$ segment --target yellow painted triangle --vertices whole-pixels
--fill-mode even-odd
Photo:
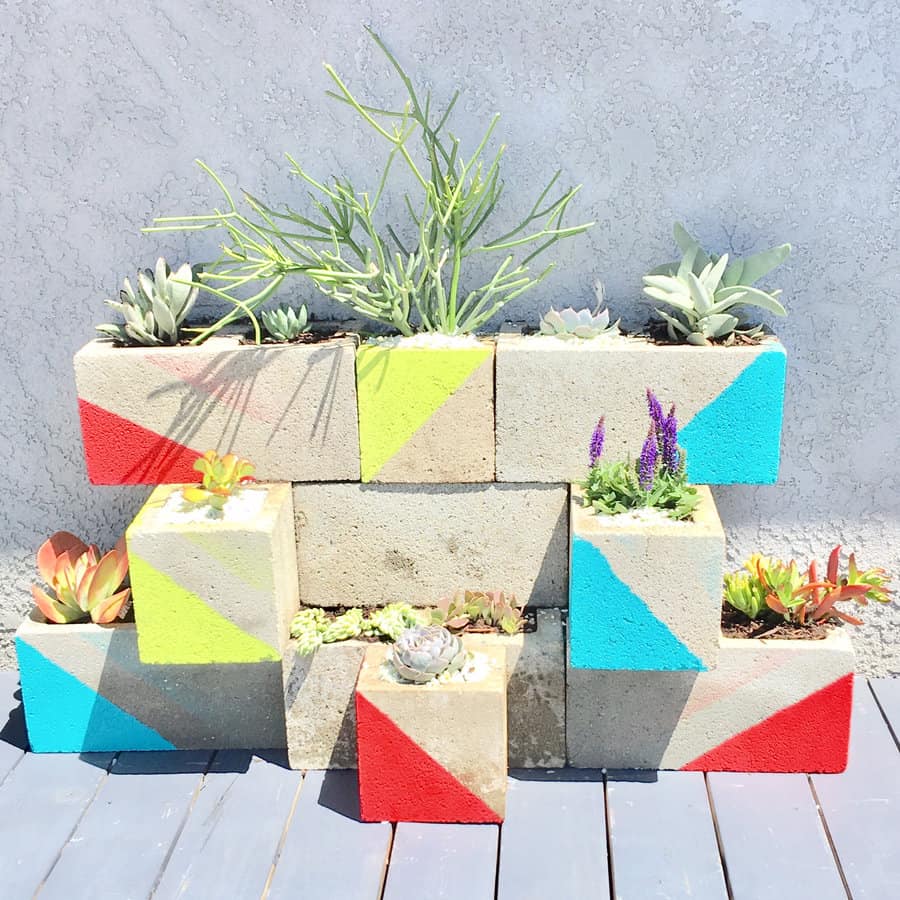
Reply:
[[[356,360],[361,468],[362,482],[370,481],[391,457],[395,455],[408,441],[491,354],[491,348],[387,348],[367,345],[359,348]]]
[[[132,588],[136,598],[134,605],[138,637],[139,656],[142,663],[165,664],[245,663],[280,660],[279,652],[266,642],[246,632],[211,607],[198,596],[179,585],[166,575],[135,555],[129,553],[129,565]]]

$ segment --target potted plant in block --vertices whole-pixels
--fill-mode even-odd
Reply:
[[[309,278],[321,292],[394,335],[369,339],[359,348],[356,365],[362,481],[398,482],[485,482],[494,478],[493,342],[473,335],[509,302],[541,282],[553,266],[534,272],[532,261],[557,242],[586,230],[588,224],[563,225],[562,220],[578,188],[551,195],[559,174],[554,175],[527,214],[508,231],[485,236],[504,190],[501,175],[502,146],[493,156],[487,151],[499,117],[494,117],[471,156],[467,156],[448,125],[457,95],[438,113],[429,93],[419,93],[399,62],[374,32],[369,32],[407,91],[404,103],[397,109],[379,109],[358,99],[330,65],[325,67],[336,88],[330,95],[350,108],[389,148],[378,186],[367,193],[343,177],[323,184],[289,156],[292,170],[313,191],[309,210],[267,204],[245,192],[246,215],[225,191],[227,208],[211,215],[161,219],[160,228],[222,228],[227,235],[222,264],[206,271],[208,280],[241,278],[270,285],[293,273]],[[405,166],[414,190],[403,197],[408,222],[383,221],[380,208],[393,164]]]
[[[241,301],[218,288],[207,273],[185,263],[173,272],[161,257],[153,270],[139,271],[134,285],[126,278],[118,301],[107,301],[122,317],[122,323],[97,326],[102,335],[76,353],[74,363],[87,472],[93,484],[178,483],[194,478],[192,466],[206,447],[242,447],[256,458],[261,478],[289,481],[358,478],[358,437],[354,373],[355,338],[309,334],[305,308],[261,311],[262,327],[254,311],[273,289],[271,284],[252,298]],[[232,310],[211,325],[191,327],[190,317],[200,289],[232,299]],[[250,317],[252,334],[241,333],[233,323],[240,317]]]
[[[553,309],[545,315],[539,336],[501,335],[498,340],[496,370],[497,439],[497,478],[504,481],[551,481],[575,479],[581,464],[581,450],[588,436],[583,429],[599,386],[603,396],[614,396],[619,404],[615,430],[607,436],[607,458],[622,459],[640,438],[642,423],[640,387],[647,383],[664,384],[681,399],[682,443],[688,452],[688,476],[693,483],[772,483],[777,479],[786,361],[784,347],[745,316],[746,307],[756,307],[776,315],[785,315],[778,290],[766,291],[755,284],[786,259],[791,248],[786,244],[742,258],[709,254],[677,223],[674,235],[684,254],[679,262],[664,265],[644,278],[646,298],[653,302],[660,320],[644,334],[609,340],[619,333],[599,310],[591,328],[584,310],[566,319]],[[551,340],[552,336],[565,337],[583,339]]]
[[[487,648],[470,653],[460,638],[439,625],[420,625],[404,631],[391,647],[375,643],[368,648],[356,688],[357,733],[361,816],[364,821],[464,822],[500,823],[504,817],[507,767],[506,665],[502,651]]]
[[[702,670],[715,665],[718,648],[718,623],[725,538],[709,488],[687,482],[685,452],[678,446],[678,429],[674,404],[667,413],[649,388],[645,393],[651,422],[639,457],[634,463],[603,459],[606,431],[604,417],[597,423],[589,446],[589,476],[571,488],[570,516],[569,659],[573,668],[628,670]]]

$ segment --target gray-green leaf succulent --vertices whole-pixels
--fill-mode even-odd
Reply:
[[[426,683],[445,673],[452,673],[461,670],[467,655],[459,637],[451,633],[448,629],[435,625],[420,625],[404,631],[393,646],[389,658],[398,675],[405,681],[421,684]]]
[[[680,223],[676,223],[674,230],[676,241],[683,252],[681,261],[660,267],[644,277],[644,293],[653,300],[671,307],[673,311],[655,310],[666,323],[669,338],[674,341],[703,345],[719,342],[731,343],[737,333],[756,338],[762,333],[761,327],[749,325],[735,308],[742,306],[754,306],[779,316],[786,316],[785,309],[778,299],[781,290],[768,292],[751,285],[783,262],[792,249],[788,243],[747,257],[730,260],[728,255],[708,254]]]
[[[297,309],[284,305],[272,310],[263,310],[260,315],[263,326],[269,337],[278,342],[289,342],[295,340],[303,334],[309,332],[308,310],[304,303]]]
[[[609,311],[603,308],[603,288],[601,282],[597,281],[594,286],[597,297],[597,307],[592,311],[586,308],[579,310],[569,307],[559,310],[552,308],[542,317],[540,324],[540,334],[566,339],[589,339],[616,335],[620,334],[619,320],[611,324]]]
[[[178,344],[180,328],[195,303],[198,293],[195,272],[187,262],[172,273],[164,258],[160,256],[154,270],[147,269],[137,272],[136,291],[128,278],[124,279],[119,301],[106,300],[107,305],[121,313],[124,319],[124,324],[104,324],[97,326],[97,330],[121,343],[151,346]]]

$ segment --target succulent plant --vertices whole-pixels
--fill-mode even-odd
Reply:
[[[270,338],[278,342],[289,342],[296,339],[301,335],[310,331],[306,304],[302,304],[297,310],[284,304],[273,310],[262,310],[260,316],[264,328]]]
[[[207,450],[202,457],[195,461],[193,468],[202,474],[201,486],[187,486],[182,489],[182,496],[187,503],[198,505],[206,504],[220,512],[227,501],[243,483],[251,479],[255,467],[247,460],[230,453],[220,457],[215,450]]]
[[[384,637],[394,642],[405,629],[419,623],[411,606],[407,603],[395,602],[369,612],[362,625],[363,633],[371,636]]]
[[[37,555],[37,568],[42,578],[50,587],[52,595],[37,585],[32,585],[32,595],[38,608],[50,623],[66,624],[89,618],[96,624],[108,624],[125,615],[129,609],[130,588],[120,589],[128,571],[128,558],[123,539],[109,552],[101,556],[96,545],[87,545],[72,533],[62,531],[54,534],[39,548]]]
[[[524,603],[520,603],[514,595],[503,591],[459,590],[451,597],[440,600],[432,613],[432,622],[452,630],[460,630],[470,625],[498,628],[508,634],[516,634],[520,629],[523,621]]]
[[[545,313],[540,322],[540,334],[566,339],[576,338],[587,339],[619,335],[619,320],[611,324],[609,311],[603,308],[603,286],[599,281],[594,284],[597,300],[596,308],[592,311],[586,308],[578,310],[569,307],[559,310],[552,308]]]
[[[428,682],[445,673],[453,673],[462,668],[466,658],[466,652],[459,637],[451,633],[448,629],[438,625],[419,625],[403,631],[393,646],[389,659],[400,678],[406,681],[420,684]]]
[[[323,609],[315,607],[305,607],[299,610],[292,620],[290,629],[291,637],[297,640],[297,652],[302,655],[312,654],[321,644],[338,642],[361,636],[394,640],[406,629],[418,622],[411,606],[405,603],[392,603],[382,608],[373,610],[366,615],[361,608],[353,608],[333,618],[329,618]]]
[[[363,611],[359,608],[352,608],[328,622],[322,634],[322,643],[333,643],[358,637],[362,633]]]
[[[682,261],[665,265],[644,276],[644,293],[653,300],[673,308],[673,314],[656,308],[656,313],[665,321],[669,339],[703,346],[716,342],[733,343],[735,333],[757,338],[762,332],[759,326],[750,326],[733,310],[740,306],[754,306],[779,316],[786,316],[786,311],[778,300],[781,290],[767,292],[751,285],[784,261],[790,253],[790,245],[786,244],[743,258],[737,258],[730,262],[728,255],[707,254],[681,224],[675,223],[675,238],[683,252]]]
[[[164,258],[157,259],[155,270],[145,269],[137,273],[137,291],[133,288],[129,279],[125,277],[119,301],[106,300],[107,305],[121,313],[125,324],[105,324],[97,326],[98,331],[124,344],[152,345],[174,345],[178,343],[181,325],[193,307],[198,293],[198,288],[190,283],[196,281],[196,274],[189,264],[185,263],[172,273]]]

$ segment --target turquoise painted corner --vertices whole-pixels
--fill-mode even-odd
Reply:
[[[676,671],[690,670],[703,671],[707,667],[685,645],[614,572],[603,553],[589,541],[572,536],[569,599],[569,661],[573,668],[601,670]]]
[[[687,469],[689,481],[696,484],[773,484],[778,478],[786,369],[786,353],[779,344],[766,349],[726,388],[679,430],[679,442],[687,453]]]

